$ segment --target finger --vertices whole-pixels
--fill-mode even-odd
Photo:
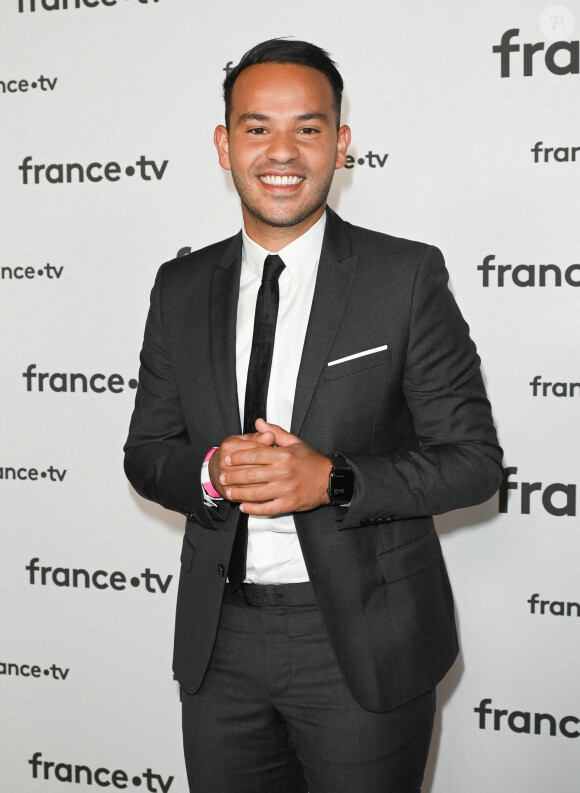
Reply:
[[[220,473],[219,478],[220,485],[225,486],[264,485],[273,481],[273,473],[269,466],[233,466]]]
[[[273,433],[253,433],[242,436],[231,436],[221,443],[220,451],[223,457],[238,450],[244,450],[266,445],[271,446],[273,442]]]
[[[256,441],[260,444],[267,446],[271,446],[275,443],[274,437],[274,433],[270,431],[260,432],[256,434]]]
[[[259,441],[260,436],[264,433],[258,432],[254,432],[252,433],[247,433],[242,435],[230,436],[227,440],[232,445],[237,447],[241,446],[243,447],[249,444],[254,444]]]
[[[260,418],[256,420],[256,427],[258,431],[263,433],[268,432],[272,432],[274,439],[274,443],[279,446],[286,446],[297,442],[298,438],[278,425],[268,423]]]
[[[247,433],[239,437],[244,441],[251,443],[260,442],[260,439],[263,433],[261,432],[254,432],[250,433]]]
[[[251,502],[245,501],[240,503],[239,507],[240,511],[253,516],[273,516],[281,514],[288,510],[284,510],[282,499],[275,499],[265,502]]]
[[[233,451],[225,456],[225,461],[226,466],[270,465],[276,460],[276,448],[269,445],[257,445],[247,449]]]
[[[237,502],[258,503],[272,500],[279,496],[279,492],[268,483],[261,483],[257,485],[233,486],[224,488],[226,498],[230,501]]]

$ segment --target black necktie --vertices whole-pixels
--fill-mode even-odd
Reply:
[[[245,395],[243,433],[255,432],[255,422],[258,417],[266,419],[266,405],[272,360],[279,301],[279,285],[278,280],[285,266],[281,258],[276,255],[268,255],[265,259],[261,284],[257,298],[252,341]],[[244,581],[246,573],[247,531],[248,515],[241,512],[232,552],[228,573],[228,580],[235,589]]]

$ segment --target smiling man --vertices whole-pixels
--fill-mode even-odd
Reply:
[[[291,63],[260,63],[240,72],[229,92],[227,128],[218,126],[214,138],[222,167],[231,170],[234,183],[241,200],[246,232],[263,245],[275,243],[273,250],[278,250],[306,232],[323,214],[335,169],[344,165],[351,132],[346,125],[339,128],[331,84],[325,74],[308,66]]]
[[[436,248],[355,227],[343,221],[325,205],[335,169],[345,165],[351,130],[339,122],[343,81],[327,53],[310,43],[276,39],[256,45],[225,79],[226,126],[217,126],[214,138],[221,166],[230,171],[242,204],[243,228],[234,237],[162,265],[153,290],[142,352],[139,386],[126,449],[125,472],[138,493],[186,516],[176,623],[174,671],[182,686],[184,744],[190,791],[204,793],[418,793],[422,782],[435,712],[435,688],[458,653],[452,595],[431,515],[481,502],[493,495],[501,480],[501,456],[474,346],[449,289],[442,256]]]

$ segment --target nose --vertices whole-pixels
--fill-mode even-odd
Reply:
[[[299,149],[293,135],[289,132],[278,130],[270,137],[266,153],[270,160],[281,164],[293,161],[299,157]]]

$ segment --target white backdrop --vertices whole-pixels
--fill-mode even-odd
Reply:
[[[508,467],[507,512],[498,512],[498,500],[437,520],[455,593],[463,654],[439,690],[440,707],[424,790],[428,793],[578,793],[580,741],[578,559],[580,554],[578,428],[580,398],[578,200],[580,145],[579,69],[580,3],[549,7],[537,0],[361,1],[355,5],[297,0],[287,7],[230,1],[200,5],[180,0],[3,0],[0,9],[0,196],[1,200],[0,329],[1,346],[0,489],[2,510],[0,690],[0,790],[14,793],[133,789],[178,793],[187,790],[181,751],[179,693],[170,668],[178,560],[183,518],[137,498],[123,477],[121,452],[130,416],[149,292],[157,267],[184,247],[197,248],[235,232],[241,223],[236,195],[213,150],[212,131],[222,119],[221,83],[226,66],[259,40],[286,34],[314,41],[332,52],[346,81],[344,119],[353,129],[352,168],[337,173],[330,204],[352,223],[436,244],[445,252],[454,291],[478,345]]]

